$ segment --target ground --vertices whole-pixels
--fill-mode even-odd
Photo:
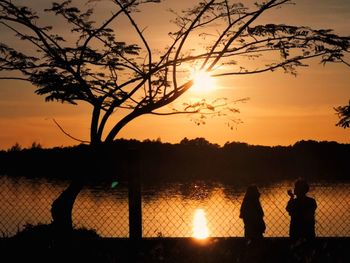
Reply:
[[[68,262],[129,263],[140,262],[193,263],[228,263],[279,263],[283,262],[290,263],[350,263],[350,237],[318,238],[310,242],[292,242],[287,238],[265,238],[253,242],[240,238],[210,238],[203,240],[199,240],[192,238],[163,238],[165,237],[136,239],[120,238],[103,238],[97,235],[94,230],[76,229],[67,236],[54,230],[52,225],[28,225],[13,237],[4,237],[0,239],[0,262],[4,263],[11,262]]]
[[[10,262],[94,262],[102,263],[117,262],[140,262],[145,263],[149,262],[194,263],[234,262],[241,263],[276,262],[297,263],[301,262],[310,263],[346,263],[350,262],[349,252],[350,246],[350,238],[318,238],[310,244],[301,243],[291,244],[288,238],[266,238],[255,243],[248,243],[242,238],[210,238],[204,241],[199,241],[192,238],[151,238],[133,241],[129,239],[103,238],[85,234],[85,237],[74,236],[70,239],[62,242],[50,240],[40,237],[26,239],[4,238],[0,240],[0,250],[3,263]]]

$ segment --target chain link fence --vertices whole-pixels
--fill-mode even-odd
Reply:
[[[245,189],[226,185],[205,183],[195,183],[177,184],[143,187],[142,192],[142,231],[144,237],[191,237],[195,235],[208,235],[212,237],[243,237],[243,224],[239,216],[239,212]],[[22,178],[11,178],[4,176],[0,176],[0,236],[13,236],[27,225],[48,224],[52,221],[50,211],[52,202],[68,184],[43,180],[30,180]],[[107,184],[90,185],[79,194],[73,209],[73,221],[76,228],[94,229],[101,237],[129,237],[129,229],[128,193],[126,185],[120,184],[115,187]],[[316,235],[324,237],[350,237],[350,198],[349,189],[350,183],[312,183],[309,195],[315,198],[317,203],[316,218]],[[287,190],[293,188],[293,182],[284,182],[284,183],[262,186],[258,186],[261,193],[260,199],[264,212],[264,218],[266,225],[265,237],[288,237],[290,217],[285,209],[288,199]]]

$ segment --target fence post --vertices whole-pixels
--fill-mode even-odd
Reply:
[[[128,153],[128,167],[129,171],[128,186],[129,208],[129,236],[132,241],[142,240],[142,211],[141,196],[140,169],[140,165],[139,154],[137,150],[131,149]]]

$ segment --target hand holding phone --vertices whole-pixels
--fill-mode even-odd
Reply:
[[[291,189],[290,188],[287,192],[290,197],[293,198],[294,198],[294,195]]]

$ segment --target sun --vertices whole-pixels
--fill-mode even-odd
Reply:
[[[215,87],[215,83],[214,78],[212,78],[208,72],[202,70],[200,71],[195,71],[192,73],[192,77],[194,82],[193,86],[191,87],[191,91],[199,93],[204,93],[212,91]]]

